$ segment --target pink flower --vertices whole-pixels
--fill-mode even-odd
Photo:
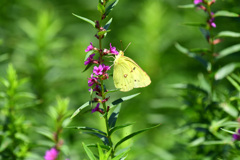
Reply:
[[[239,131],[235,134],[233,134],[233,140],[240,141],[240,129],[237,130]]]
[[[91,74],[91,78],[87,78],[89,79],[88,81],[88,85],[90,88],[93,84],[97,83],[97,79],[99,78],[95,77],[93,76],[95,75]]]
[[[211,17],[208,22],[210,26],[214,27],[215,28],[216,28],[216,24],[214,22],[215,18],[213,17],[214,15],[213,11],[211,14]]]
[[[194,0],[194,4],[196,5],[203,2],[202,0]]]
[[[87,65],[93,61],[93,56],[94,58],[95,54],[91,54],[84,63],[84,65]]]
[[[107,72],[105,71],[110,70],[111,67],[110,66],[106,66],[103,64],[102,63],[103,71],[103,72]]]
[[[94,49],[94,48],[91,42],[90,43],[90,44],[85,51],[86,52],[88,52]]]
[[[98,76],[103,74],[103,66],[101,65],[98,66],[100,67],[94,66],[93,73]]]
[[[91,113],[93,113],[97,111],[99,111],[99,109],[100,103],[98,103],[94,109],[93,108]]]
[[[58,150],[55,148],[51,148],[51,149],[46,151],[44,158],[46,160],[56,160],[58,156]]]
[[[118,50],[117,52],[116,47],[112,47],[110,42],[110,53],[115,54],[113,55],[118,55]]]

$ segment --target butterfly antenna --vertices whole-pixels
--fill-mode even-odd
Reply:
[[[125,52],[130,45],[132,43],[130,42],[127,46],[124,51]]]
[[[123,45],[122,40],[120,40],[121,46],[121,50],[123,50]]]

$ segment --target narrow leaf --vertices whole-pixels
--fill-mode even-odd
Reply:
[[[118,104],[114,111],[112,113],[110,117],[109,118],[108,124],[110,128],[114,127],[116,123],[121,107],[121,104]]]
[[[88,105],[92,102],[89,101],[85,103],[81,106],[72,114],[71,119],[77,115],[80,111],[88,106],[90,106]]]
[[[227,78],[230,83],[240,92],[240,86],[232,77],[228,76]]]
[[[90,50],[86,55],[84,61],[86,61],[88,57],[92,54],[93,54],[94,50]]]
[[[93,64],[94,63],[89,63],[82,72],[84,72],[88,70]]]
[[[73,13],[72,12],[73,15],[82,20],[89,23],[90,24],[94,27],[95,27],[95,22],[91,20],[81,16],[77,15]]]
[[[110,150],[110,147],[105,145],[100,145],[101,148],[108,150]],[[89,144],[86,146],[90,147],[94,147],[97,148],[97,144]]]
[[[99,154],[99,158],[100,160],[104,160],[104,154],[102,149],[98,143],[97,146]]]
[[[84,133],[96,136],[101,140],[104,144],[105,145],[109,146],[109,141],[107,137],[101,134],[94,132],[84,132]]]
[[[231,37],[236,38],[240,37],[240,33],[236,32],[228,31],[223,31],[219,33],[218,34],[216,37]]]
[[[189,144],[190,147],[194,147],[202,144],[205,140],[205,138],[204,137],[200,137],[196,139],[190,143]]]
[[[193,4],[189,4],[185,5],[179,5],[178,8],[194,8],[196,6]]]
[[[139,95],[141,93],[138,93],[128,96],[120,98],[112,102],[113,105],[116,105],[123,102],[133,98]]]
[[[90,159],[91,160],[97,160],[91,150],[83,143],[82,144],[84,149]]]
[[[131,123],[127,124],[118,126],[116,126],[110,129],[109,136],[116,131],[120,129],[124,128],[128,126],[133,125],[133,123]]]
[[[235,132],[221,128],[220,129],[228,133],[232,134],[236,134],[236,132]]]
[[[224,49],[225,50],[220,51],[218,56],[215,58],[220,59],[231,54],[235,53],[240,51],[240,44],[235,44],[237,45],[234,45]]]
[[[193,22],[185,22],[187,23],[183,23],[183,25],[197,27],[205,27],[207,25],[203,23]]]
[[[127,151],[126,149],[126,151],[121,153],[112,159],[113,160],[121,160],[121,158],[125,156],[130,150],[129,148]]]
[[[228,64],[224,66],[217,71],[215,75],[215,80],[220,80],[224,78],[235,70],[236,68],[240,66],[240,63],[232,63]]]
[[[135,132],[125,137],[118,142],[117,143],[114,148],[115,151],[117,147],[124,142],[129,139],[141,133],[149,130],[155,128],[159,126],[161,124],[148,128]]]
[[[220,17],[218,16],[229,17],[238,17],[240,16],[236,13],[231,12],[224,10],[220,10],[222,11],[217,11],[214,15],[214,17]]]
[[[238,110],[231,105],[232,104],[224,103],[220,103],[219,107],[220,105],[220,109],[221,108],[227,113],[233,117],[233,118],[237,118],[238,116]]]
[[[105,10],[104,4],[103,6],[100,2],[97,7],[100,13],[103,14],[104,14]]]
[[[107,30],[105,31],[101,31],[97,33],[99,37],[100,36],[106,34],[106,33],[111,31],[112,30]]]
[[[119,0],[116,0],[106,8],[105,16],[107,17],[114,7],[115,7]]]
[[[230,142],[232,141],[228,141],[224,140],[226,141],[206,141],[201,144],[206,145],[224,145],[232,143]]]
[[[89,127],[82,126],[80,127],[67,127],[69,128],[73,128],[81,130],[86,130],[90,131],[97,132],[103,135],[108,135],[106,133],[98,129]]]
[[[210,35],[210,34],[209,30],[204,29],[206,28],[200,27],[200,30],[203,35],[208,42]]]
[[[187,49],[180,45],[181,44],[176,43],[175,46],[179,51],[185,54],[190,57],[195,59],[201,63],[208,71],[211,70],[211,64],[198,55],[192,52],[191,52]]]
[[[109,26],[111,25],[112,21],[113,18],[112,18],[104,25],[104,29],[107,30],[108,30]]]

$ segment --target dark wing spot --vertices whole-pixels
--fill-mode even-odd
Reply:
[[[135,82],[137,81],[135,80],[134,80]]]
[[[132,69],[135,70],[137,68],[135,67]]]
[[[124,78],[127,78],[128,75],[126,74],[124,74]]]

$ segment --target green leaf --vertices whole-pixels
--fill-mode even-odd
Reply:
[[[115,126],[121,107],[121,104],[118,104],[114,111],[112,113],[110,117],[109,116],[109,121],[108,122],[109,128],[111,128]]]
[[[172,88],[182,89],[186,89],[195,91],[200,92],[206,95],[208,95],[208,92],[205,90],[199,87],[192,84],[176,84],[172,85],[174,87]]]
[[[79,129],[79,130],[88,130],[89,131],[97,132],[103,135],[107,135],[106,133],[98,129],[95,128],[91,128],[91,127],[80,126],[80,127],[70,127],[71,128]],[[69,128],[69,127],[68,127]]]
[[[6,136],[5,135],[2,139],[1,137],[2,140],[0,144],[0,152],[4,151],[6,148],[9,148],[7,147],[13,143],[13,139],[11,139]]]
[[[108,150],[110,150],[110,147],[106,145],[101,145],[100,144],[101,148]],[[89,144],[86,146],[90,147],[94,147],[97,148],[97,144]]]
[[[214,17],[220,17],[218,16],[229,17],[238,17],[240,16],[236,13],[231,12],[224,10],[220,10],[222,11],[217,11],[214,15]]]
[[[112,159],[113,160],[121,160],[121,158],[125,156],[130,150],[130,149],[127,150],[121,153]]]
[[[108,30],[109,26],[111,25],[112,21],[113,18],[112,18],[104,25],[104,29],[107,30]]]
[[[89,63],[82,72],[84,72],[88,70],[93,64],[94,63]]]
[[[107,137],[101,134],[94,132],[84,132],[84,133],[96,136],[97,137],[105,144],[103,145],[109,146],[109,141]]]
[[[91,160],[97,160],[91,150],[83,143],[82,144],[84,149],[90,159]]]
[[[36,132],[50,139],[50,140],[54,141],[53,137],[53,133],[47,128],[41,127],[43,128],[36,128]]]
[[[155,128],[159,126],[160,124],[157,125],[149,128],[148,128],[135,132],[125,137],[118,142],[117,143],[114,148],[115,151],[117,147],[124,142],[129,139],[141,133],[149,130]]]
[[[207,25],[203,23],[193,22],[185,22],[187,23],[183,23],[183,25],[197,27],[205,27]]]
[[[97,144],[97,146],[99,154],[99,160],[106,160],[104,159],[105,157],[103,151],[99,144]]]
[[[220,129],[228,133],[232,134],[236,134],[236,132],[235,132],[221,128]]]
[[[106,31],[102,31],[98,32],[98,36],[105,35],[106,33],[112,31],[110,30],[104,30]]]
[[[102,14],[104,14],[105,10],[104,4],[103,6],[101,3],[98,3],[98,7],[97,5],[98,11]]]
[[[193,58],[200,62],[205,68],[208,72],[209,71],[211,70],[211,64],[205,60],[200,56],[195,53],[191,52],[187,49],[180,45],[181,44],[176,43],[175,46],[179,51],[185,54],[189,57]]]
[[[107,17],[114,7],[115,7],[119,0],[116,0],[106,8],[105,16]]]
[[[18,92],[15,96],[16,99],[25,98],[35,99],[37,97],[33,94],[28,92]]]
[[[104,93],[104,97],[105,96],[110,93],[116,92],[120,90],[120,88],[116,89],[110,90]]]
[[[179,5],[178,8],[195,8],[195,5],[193,4],[189,4],[185,5]]]
[[[232,104],[225,103],[221,103],[219,104],[220,108],[221,108],[227,113],[233,117],[233,118],[237,118],[238,116],[238,110],[231,105]]]
[[[240,66],[240,63],[231,63],[229,64],[228,64],[219,69],[215,74],[215,80],[220,80],[224,78],[234,71],[236,68]]]
[[[189,143],[189,146],[192,147],[198,146],[202,144],[205,140],[205,138],[204,137],[200,137],[196,139]]]
[[[201,144],[205,145],[225,145],[233,143],[230,141],[225,140],[223,141],[206,141]]]
[[[95,22],[91,20],[81,16],[77,15],[73,13],[72,12],[73,15],[82,20],[90,24],[94,27],[95,27]]]
[[[92,54],[93,54],[94,50],[90,50],[86,55],[84,61],[86,61],[88,57]]]
[[[85,103],[81,106],[72,114],[71,119],[77,115],[80,111],[90,105],[91,101],[89,101]]]
[[[219,33],[218,34],[216,37],[231,37],[236,38],[240,37],[240,33],[236,32],[228,31],[223,31]]]
[[[112,102],[113,105],[116,105],[123,102],[133,98],[139,95],[141,93],[138,93],[128,96],[120,98]]]
[[[228,76],[227,77],[228,81],[240,92],[240,86],[232,77]]]
[[[127,124],[118,126],[112,127],[109,132],[109,136],[111,136],[111,134],[118,130],[122,128],[124,128],[128,126],[132,125],[135,123],[131,123]]]
[[[207,30],[204,28],[200,27],[200,30],[203,35],[208,42],[209,40],[210,34],[209,30]]]
[[[234,45],[230,47],[223,49],[225,50],[220,51],[217,57],[216,58],[217,60],[229,55],[240,51],[240,44],[235,44],[237,45]]]

